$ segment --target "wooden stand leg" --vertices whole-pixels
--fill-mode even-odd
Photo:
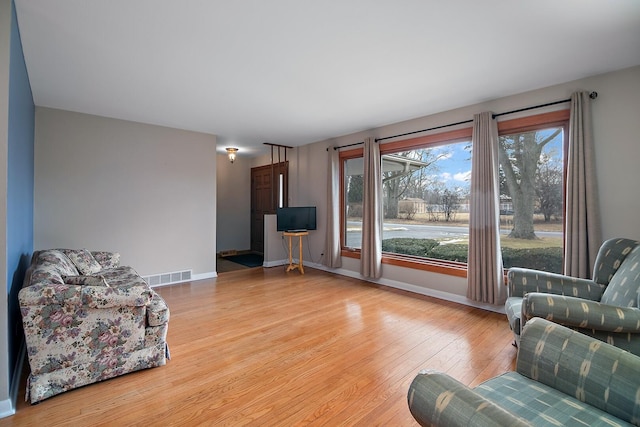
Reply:
[[[299,238],[299,262],[298,266],[301,273],[302,274],[304,274],[303,261],[303,254],[302,239],[302,235],[300,235]]]
[[[295,268],[293,264],[292,255],[292,237],[290,234],[288,237],[289,243],[288,241],[289,249],[289,266],[287,270],[288,271],[289,271]]]
[[[301,274],[304,274],[303,261],[302,257],[303,255],[303,244],[302,237],[308,235],[308,232],[284,232],[283,235],[288,237],[289,241],[288,243],[289,247],[289,265],[286,270],[287,272],[298,268]],[[293,263],[292,250],[292,237],[299,236],[299,257],[297,265]]]

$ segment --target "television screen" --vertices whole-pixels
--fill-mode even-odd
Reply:
[[[299,231],[316,230],[316,207],[288,207],[284,208],[278,208],[276,213],[277,215],[277,231],[288,231],[292,232]]]

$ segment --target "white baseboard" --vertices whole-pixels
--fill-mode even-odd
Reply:
[[[15,411],[20,384],[23,367],[26,356],[26,346],[23,342],[19,352],[18,358],[14,367],[11,384],[12,384],[11,388],[9,391],[9,398],[5,400],[0,401],[0,418],[3,418],[14,415],[16,411]]]
[[[263,264],[263,267],[267,267],[267,268],[271,267],[275,267],[279,266],[286,265],[288,264],[288,260],[275,260],[277,261],[272,261],[266,262],[266,260]],[[303,261],[303,265],[309,265]]]
[[[3,418],[11,416],[15,414],[15,407],[11,399],[8,399],[0,401],[0,418]]]
[[[14,403],[14,407],[17,400],[23,370],[24,364],[27,359],[26,343],[23,340],[19,353],[13,373],[12,383],[12,387],[10,391],[10,395]]]
[[[368,279],[363,277],[357,272],[340,268],[336,269],[331,269],[323,265],[314,263],[306,263],[305,261],[304,265],[321,270],[338,274],[397,289],[403,290],[414,293],[460,304],[499,313],[505,314],[504,306],[497,306],[489,304],[478,303],[463,296],[427,288],[403,282],[381,278],[377,280]]]
[[[208,273],[194,274],[192,276],[192,281],[209,279],[214,278],[216,278],[218,276],[217,272],[206,272]]]

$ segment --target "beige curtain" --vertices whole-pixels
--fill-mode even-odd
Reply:
[[[382,251],[381,247],[382,231],[382,193],[381,162],[379,146],[373,138],[366,138],[364,143],[363,212],[362,235],[361,262],[360,272],[363,276],[378,279],[381,275],[381,267]]]
[[[472,141],[473,154],[472,159],[468,266],[468,284],[467,297],[475,301],[492,304],[504,304],[506,297],[506,289],[503,285],[503,266],[500,246],[499,231],[498,136],[496,120],[492,116],[491,111],[474,115]]]
[[[596,180],[594,146],[591,124],[590,99],[588,92],[575,92],[571,97],[566,193],[565,245],[564,268],[564,273],[571,276],[582,278],[591,278],[597,252],[602,242],[599,206]]]
[[[324,265],[331,268],[341,268],[340,224],[340,204],[339,200],[340,194],[340,176],[339,151],[333,147],[328,147],[327,200],[327,227],[325,243],[325,252],[326,256],[323,261]]]

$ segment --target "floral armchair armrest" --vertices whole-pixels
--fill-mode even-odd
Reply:
[[[508,412],[470,388],[444,373],[430,370],[424,370],[415,377],[408,392],[408,403],[410,411],[418,423],[423,426],[531,426],[528,422]]]
[[[92,308],[104,308],[130,306],[135,307],[148,306],[151,300],[151,291],[147,286],[137,285],[126,287],[117,287],[58,284],[37,284],[20,289],[18,296],[24,317],[27,307],[52,305],[69,306],[84,306]]]
[[[522,312],[527,320],[539,317],[573,328],[581,328],[620,333],[629,333],[640,334],[640,309],[633,307],[620,307],[568,296],[543,294],[544,293],[529,293],[523,298]]]
[[[508,293],[510,297],[523,297],[528,293],[533,292],[537,292],[549,294],[566,295],[597,301],[601,298],[606,286],[595,282],[591,280],[572,277],[559,274],[530,269],[514,267],[508,271]]]

